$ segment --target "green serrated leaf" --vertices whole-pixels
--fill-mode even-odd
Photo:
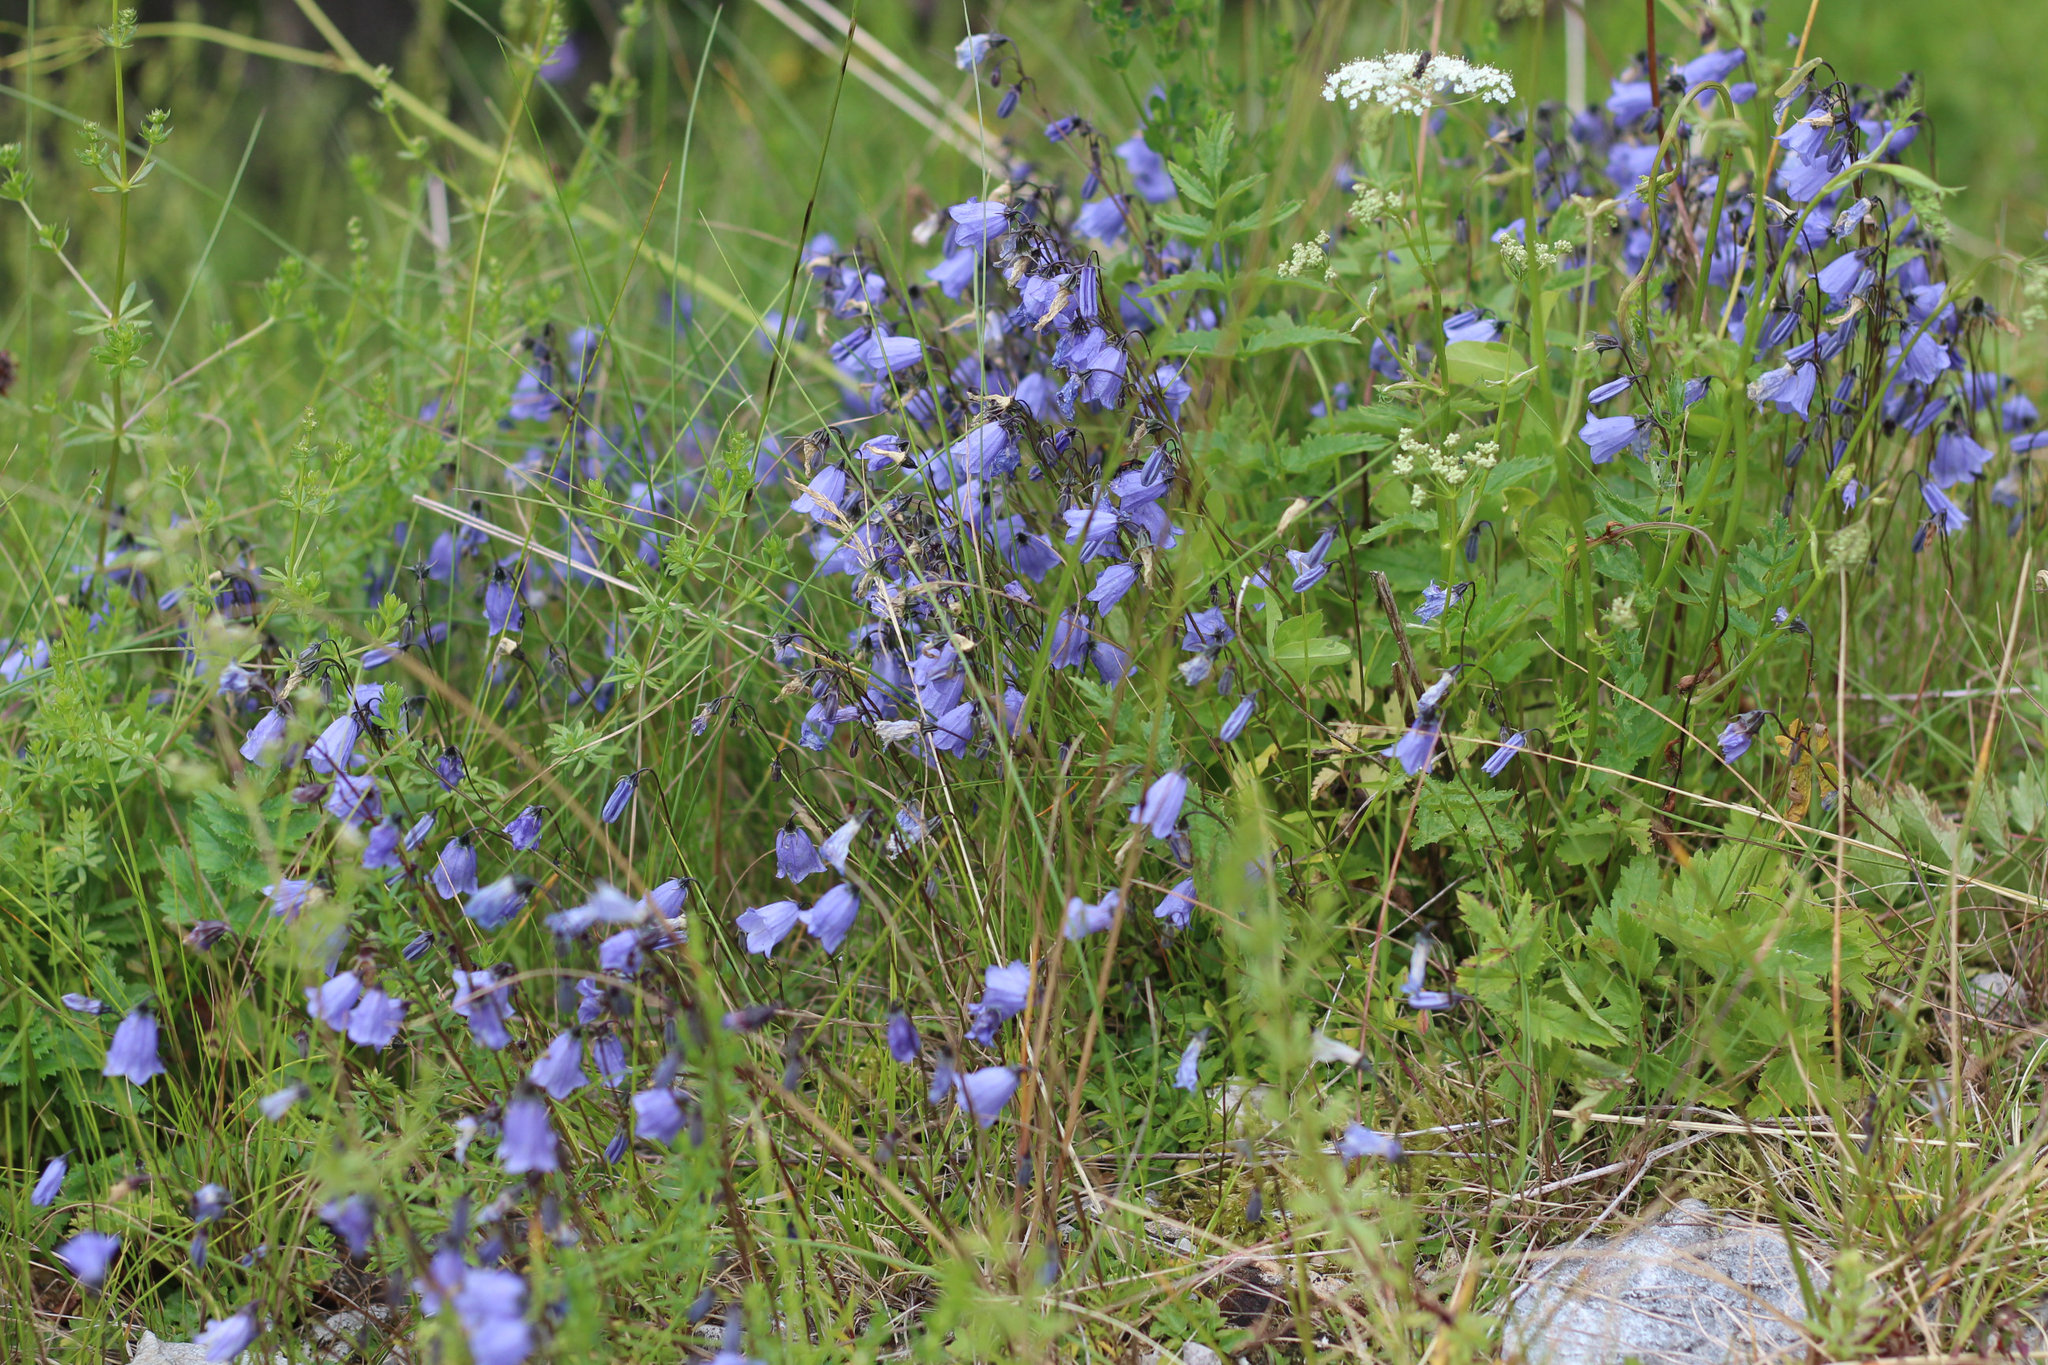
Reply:
[[[1298,213],[1303,206],[1301,200],[1289,200],[1235,219],[1224,231],[1224,236],[1235,236],[1266,228],[1282,222]]]
[[[1162,297],[1188,290],[1207,289],[1223,291],[1232,287],[1235,277],[1207,269],[1196,269],[1179,273],[1137,291],[1141,297]]]
[[[1317,433],[1294,445],[1282,446],[1279,450],[1279,465],[1290,472],[1306,472],[1319,470],[1338,458],[1382,448],[1386,445],[1386,438],[1373,433],[1359,432]]]
[[[1216,206],[1218,197],[1210,180],[1198,171],[1170,158],[1167,162],[1168,170],[1182,198],[1202,209],[1213,210]]]
[[[1163,212],[1154,214],[1153,223],[1163,231],[1182,237],[1199,239],[1208,236],[1212,226],[1211,220],[1188,214]]]
[[[1259,354],[1329,342],[1348,345],[1358,345],[1357,339],[1348,332],[1332,327],[1310,324],[1296,323],[1284,318],[1255,319],[1247,325],[1247,334],[1241,347],[1242,354]]]

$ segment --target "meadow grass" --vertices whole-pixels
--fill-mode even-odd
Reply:
[[[1563,108],[1561,15],[1520,6],[1020,5],[964,16],[816,3],[597,7],[428,5],[387,71],[309,0],[286,30],[41,5],[8,45],[6,462],[0,466],[0,955],[0,1342],[11,1359],[122,1359],[140,1331],[310,1359],[1125,1359],[1202,1342],[1236,1360],[1483,1361],[1526,1258],[1694,1196],[1782,1227],[1827,1263],[1805,1316],[1816,1360],[1971,1358],[2015,1349],[2042,1300],[2041,853],[2048,828],[2035,431],[2048,281],[2029,175],[1987,145],[2003,111],[1951,25],[1905,84],[1837,13],[1654,10],[1669,92],[1609,90],[1647,37],[1635,8],[1593,13],[1588,113]],[[1324,98],[1324,76],[1356,58],[1428,52],[1354,78],[1362,108]]]

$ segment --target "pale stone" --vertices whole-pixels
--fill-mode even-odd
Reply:
[[[2028,1004],[2028,994],[2016,979],[2001,970],[1978,974],[1970,979],[1966,991],[1966,999],[1970,1008],[1979,1015],[1999,1022],[2018,1023],[2023,1021]]]
[[[1503,1342],[1510,1356],[1535,1365],[1621,1365],[1632,1358],[1644,1365],[1752,1365],[1804,1348],[1795,1323],[1806,1317],[1799,1282],[1781,1230],[1713,1209],[1698,1200],[1685,1200],[1629,1233],[1544,1258],[1509,1304]],[[1828,1284],[1827,1270],[1812,1252],[1802,1252],[1806,1272],[1817,1293]]]
[[[205,1350],[195,1344],[163,1341],[146,1330],[132,1348],[130,1365],[208,1365]]]

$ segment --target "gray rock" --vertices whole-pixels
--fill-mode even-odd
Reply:
[[[2002,1023],[2019,1023],[2024,1021],[2029,995],[2016,979],[2001,970],[1977,974],[1967,982],[1965,997],[1970,1009],[1982,1016]]]
[[[130,1365],[207,1365],[205,1349],[193,1344],[178,1342],[165,1342],[146,1330],[132,1348]]]
[[[1619,1365],[1632,1358],[1646,1365],[1752,1365],[1803,1348],[1795,1323],[1805,1319],[1799,1282],[1780,1231],[1687,1199],[1629,1233],[1544,1258],[1508,1306],[1503,1341],[1510,1358],[1536,1365]],[[1807,1273],[1817,1291],[1826,1287],[1828,1271],[1812,1252],[1802,1252]]]
[[[1226,1365],[1224,1358],[1213,1349],[1197,1341],[1189,1340],[1180,1348],[1178,1355],[1181,1365]],[[1171,1358],[1162,1352],[1145,1352],[1140,1358],[1142,1365],[1170,1365]]]

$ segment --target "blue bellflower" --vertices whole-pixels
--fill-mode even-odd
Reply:
[[[444,845],[430,880],[434,890],[445,899],[474,894],[478,890],[476,854],[467,836],[463,834]]]
[[[1218,736],[1219,741],[1226,744],[1235,742],[1242,734],[1249,722],[1256,708],[1258,692],[1251,692],[1246,694],[1236,705],[1221,725]]]
[[[551,1172],[558,1168],[555,1136],[552,1131],[545,1103],[533,1091],[522,1089],[505,1105],[501,1122],[503,1136],[499,1148],[499,1161],[505,1171],[512,1174]]]
[[[906,1065],[915,1062],[921,1054],[921,1041],[918,1031],[906,1012],[899,1008],[891,1011],[885,1024],[885,1041],[892,1057],[898,1062]]]
[[[1920,485],[1921,496],[1930,514],[1931,524],[1944,533],[1951,534],[1959,531],[1968,524],[1970,519],[1943,491],[1928,480],[1922,479]]]
[[[1108,930],[1115,922],[1122,897],[1118,891],[1110,890],[1096,903],[1088,903],[1078,896],[1070,897],[1067,904],[1063,932],[1068,940],[1073,941]]]
[[[102,1071],[105,1077],[125,1079],[140,1087],[166,1071],[158,1055],[158,1023],[148,1008],[138,1008],[127,1015],[118,1026],[108,1049]]]
[[[517,917],[524,908],[532,882],[523,876],[508,874],[475,891],[463,906],[463,914],[487,932],[496,930]]]
[[[1176,769],[1160,775],[1149,785],[1138,804],[1130,808],[1131,823],[1148,827],[1155,838],[1165,840],[1170,838],[1179,819],[1189,788],[1188,779]]]
[[[631,803],[637,790],[641,774],[636,772],[619,779],[605,801],[600,813],[604,824],[614,824],[624,813]]]
[[[56,1247],[56,1256],[87,1289],[96,1291],[103,1286],[121,1242],[120,1236],[89,1229],[75,1235]]]
[[[685,1115],[673,1091],[665,1085],[636,1093],[632,1098],[635,1134],[640,1138],[664,1146],[671,1145],[685,1127]]]
[[[1295,571],[1295,575],[1290,584],[1291,590],[1297,594],[1305,593],[1322,581],[1330,570],[1325,558],[1334,541],[1336,533],[1334,528],[1325,528],[1308,551],[1287,551],[1286,556]]]
[[[519,852],[531,851],[539,845],[547,808],[539,805],[528,805],[503,827],[503,832],[511,846]]]
[[[1498,777],[1505,770],[1516,754],[1526,746],[1527,731],[1510,731],[1507,727],[1501,727],[1498,746],[1482,765],[1482,770],[1487,776]]]
[[[1209,1031],[1205,1028],[1196,1033],[1183,1051],[1176,1067],[1172,1082],[1175,1088],[1188,1092],[1195,1092],[1199,1087],[1199,1059]]]
[[[68,1170],[68,1159],[61,1155],[50,1159],[39,1176],[31,1191],[30,1202],[33,1207],[46,1208],[52,1206],[60,1195]]]
[[[355,1044],[378,1050],[388,1047],[395,1039],[404,1019],[406,1001],[392,997],[381,988],[373,987],[366,990],[350,1011],[345,1034]]]
[[[799,883],[811,875],[823,873],[826,869],[810,836],[792,822],[776,833],[774,846],[777,868],[776,876]]]
[[[1337,1153],[1347,1161],[1368,1158],[1387,1161],[1401,1161],[1403,1153],[1398,1137],[1354,1123],[1347,1127],[1337,1145]]]
[[[1196,885],[1191,877],[1180,881],[1170,888],[1154,911],[1154,918],[1163,922],[1175,931],[1188,928],[1197,900]]]
[[[746,947],[749,954],[768,955],[799,922],[802,914],[801,908],[795,900],[779,900],[745,910],[737,919],[737,926],[746,937]]]
[[[351,1256],[361,1258],[367,1251],[374,1232],[374,1207],[359,1193],[351,1193],[345,1197],[327,1201],[319,1210],[319,1215],[347,1245]]]
[[[1592,464],[1610,463],[1623,450],[1639,450],[1646,441],[1651,428],[1645,419],[1635,416],[1615,416],[1611,417],[1589,417],[1578,434],[1589,445]]]
[[[484,967],[472,972],[456,968],[453,973],[456,994],[451,1008],[455,1014],[466,1019],[473,1034],[488,1050],[501,1050],[513,1041],[506,1023],[517,1016],[510,1007],[508,986],[498,982],[492,969]]]
[[[557,1101],[565,1100],[589,1083],[580,1065],[582,1047],[576,1033],[566,1031],[558,1034],[528,1070],[528,1080]]]
[[[1718,739],[1718,744],[1725,762],[1733,765],[1748,752],[1769,713],[1762,710],[1751,710],[1740,713],[1725,725]]]
[[[1022,1011],[1029,1000],[1031,984],[1030,969],[1021,961],[1013,961],[1006,965],[993,965],[984,970],[984,997],[970,1008],[970,1024],[967,1034],[969,1039],[982,1046],[992,1046],[996,1030],[1006,1021]]]
[[[993,1125],[1020,1085],[1020,1075],[1016,1068],[1006,1065],[993,1065],[957,1077],[953,1086],[956,1104],[961,1111],[969,1115],[980,1128],[987,1129]]]
[[[841,883],[831,888],[799,916],[806,928],[818,941],[828,955],[836,954],[853,927],[859,908],[859,895],[847,884]]]
[[[224,1319],[209,1319],[207,1326],[195,1336],[192,1345],[200,1349],[209,1365],[226,1365],[242,1356],[263,1330],[256,1306],[253,1302]]]

